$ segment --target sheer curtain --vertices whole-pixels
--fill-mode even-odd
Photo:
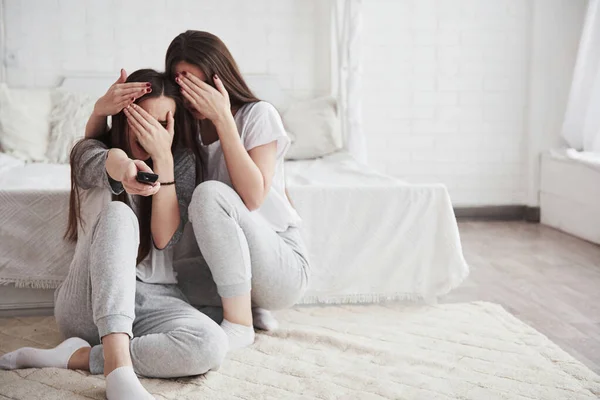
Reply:
[[[590,0],[581,37],[565,118],[562,129],[562,135],[570,147],[580,151],[600,152],[600,0]]]
[[[361,35],[362,29],[362,0],[334,0],[332,10],[333,17],[334,49],[332,53],[333,62],[332,81],[334,92],[337,96],[344,139],[345,149],[359,161],[365,163],[367,162],[367,155],[366,142],[362,125],[361,80],[362,69],[361,65],[362,61]]]

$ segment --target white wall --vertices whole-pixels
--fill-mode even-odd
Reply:
[[[363,0],[364,14],[363,118],[371,164],[380,170],[413,182],[443,182],[448,186],[454,205],[538,204],[538,153],[557,143],[580,32],[587,0]],[[164,54],[171,39],[185,29],[208,30],[220,36],[230,48],[244,73],[276,75],[284,89],[296,99],[326,94],[330,86],[329,25],[328,0],[168,0],[103,0],[4,0],[6,32],[4,57],[8,83],[17,86],[55,86],[61,76],[88,73],[116,74],[121,67],[131,70],[143,67],[163,68]]]
[[[155,0],[3,0],[5,9],[7,82],[15,86],[56,86],[61,76],[93,72],[113,74],[117,75],[121,67],[131,70],[146,67],[164,70],[164,56],[169,43],[178,34],[188,29],[203,30],[214,33],[223,39],[238,62],[243,74],[276,74],[282,87],[296,97],[310,97],[329,91],[329,15],[327,2],[316,0],[222,0],[218,1],[182,0],[177,1]]]
[[[383,171],[413,182],[443,182],[448,186],[454,205],[537,204],[537,153],[541,148],[538,139],[530,145],[529,132],[535,130],[537,136],[555,135],[561,124],[586,0],[364,0],[364,119],[369,149],[369,161]],[[544,123],[539,122],[540,113],[551,112]],[[537,113],[533,122],[528,116],[531,109]]]

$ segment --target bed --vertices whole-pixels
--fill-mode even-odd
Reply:
[[[433,300],[460,284],[470,271],[463,257],[457,225],[449,196],[444,186],[432,184],[422,185],[410,184],[375,171],[359,163],[348,153],[339,151],[321,158],[286,162],[287,187],[293,202],[303,219],[303,234],[307,243],[312,266],[309,290],[301,303],[364,303],[390,299]],[[51,290],[57,287],[66,275],[75,246],[63,240],[67,218],[70,177],[69,166],[62,164],[24,163],[0,152],[0,286],[0,307],[0,311],[9,299],[23,297],[15,288],[51,289],[37,292],[46,306],[51,306]],[[273,78],[261,75],[249,77],[249,82],[259,97],[270,101],[281,109],[289,100]],[[62,89],[98,96],[114,79],[110,77],[70,77],[63,82]],[[190,251],[189,246],[182,245],[177,248],[176,258],[186,257]],[[192,233],[189,226],[184,234],[188,239]],[[41,301],[33,301],[38,307]]]
[[[67,218],[70,183],[70,170],[68,165],[36,163],[26,164],[10,156],[0,153],[0,284],[14,284],[19,287],[29,287],[47,289],[54,289],[65,276],[74,252],[74,245],[63,240]]]
[[[600,245],[600,154],[588,152],[579,152],[572,149],[562,149],[560,150],[553,150],[542,155],[541,166],[540,201],[542,223]]]
[[[463,257],[457,228],[447,190],[441,185],[420,185],[408,184],[360,165],[348,154],[341,152],[317,160],[291,161],[286,162],[288,189],[293,201],[303,218],[303,230],[312,263],[312,279],[309,291],[301,303],[319,303],[372,302],[390,299],[420,299],[433,300],[459,284],[468,275],[468,267]],[[74,246],[62,239],[67,217],[70,172],[68,165],[25,164],[3,154],[0,161],[0,283],[23,287],[54,289],[66,276]],[[182,249],[178,258],[186,255]]]

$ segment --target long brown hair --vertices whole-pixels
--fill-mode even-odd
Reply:
[[[218,75],[229,95],[232,108],[237,109],[246,104],[260,101],[251,91],[240,72],[236,62],[223,41],[213,34],[202,31],[189,30],[176,36],[167,49],[165,63],[165,70],[171,79],[175,79],[175,69],[177,64],[182,61],[195,65],[203,72],[211,86],[215,87],[212,77]],[[197,177],[198,181],[203,181],[203,159],[200,152],[199,122],[192,119],[189,132],[193,135],[185,141],[186,145],[191,144],[189,148],[194,152],[197,162]]]
[[[81,217],[78,168],[82,168],[81,159],[84,153],[83,148],[93,145],[94,139],[102,142],[109,148],[120,148],[132,157],[129,141],[129,131],[126,127],[127,121],[123,111],[112,116],[112,126],[108,131],[93,139],[87,138],[80,140],[73,148],[70,154],[71,178],[71,187],[68,223],[65,238],[76,242],[78,234],[78,225],[84,226]],[[189,131],[191,125],[192,117],[184,107],[178,86],[164,74],[151,69],[141,69],[129,75],[126,82],[151,82],[152,91],[136,99],[134,103],[139,103],[146,99],[164,96],[174,99],[176,106],[176,110],[174,114],[175,132],[172,147],[172,152],[180,145],[190,148],[192,135]],[[140,244],[138,250],[137,263],[141,262],[149,253],[151,246],[151,221],[152,197],[139,196],[139,202],[138,219],[140,235]],[[127,193],[112,196],[113,201],[120,201],[131,206]],[[152,160],[147,160],[148,165],[152,168]]]
[[[174,38],[167,50],[165,64],[165,71],[174,79],[176,65],[180,62],[185,61],[198,67],[208,79],[208,83],[214,87],[212,76],[218,75],[229,95],[232,107],[238,108],[248,103],[258,102],[259,100],[252,92],[243,78],[233,57],[222,40],[209,32],[189,30]]]

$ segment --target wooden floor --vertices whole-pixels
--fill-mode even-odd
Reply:
[[[600,375],[600,246],[573,237],[542,225],[523,222],[461,222],[459,224],[465,257],[471,268],[471,274],[462,286],[440,300],[444,302],[457,302],[483,300],[498,303],[514,315],[544,334],[570,354]]]

